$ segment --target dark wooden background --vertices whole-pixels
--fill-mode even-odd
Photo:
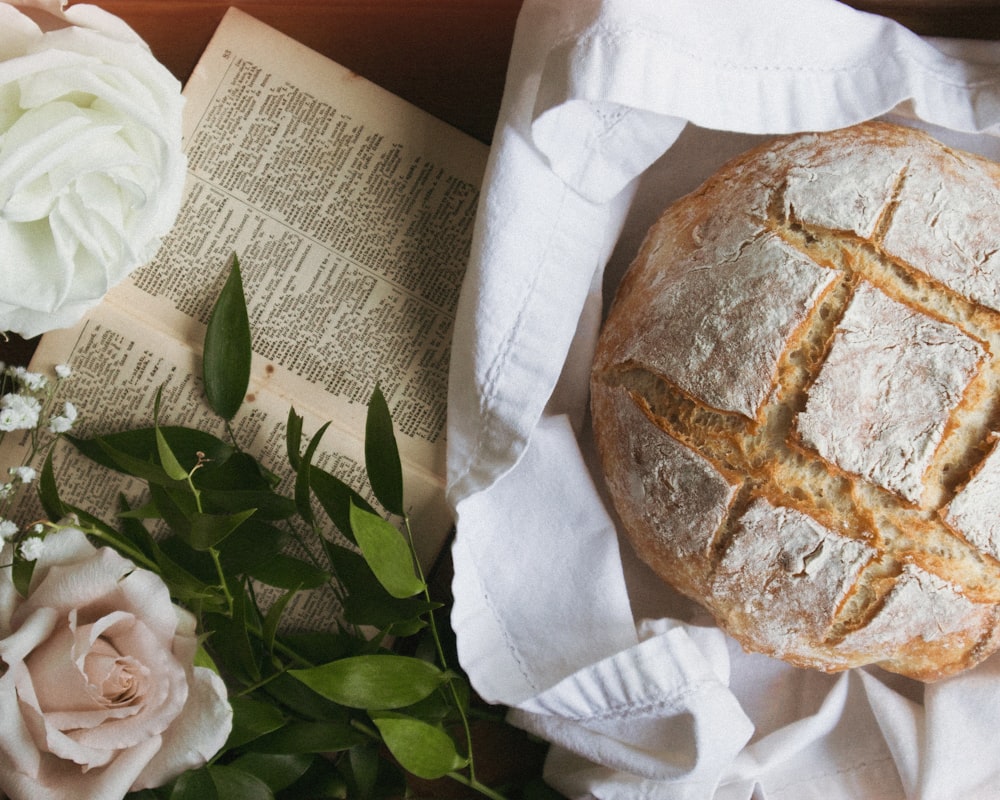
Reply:
[[[126,20],[147,42],[156,56],[182,81],[186,81],[226,9],[232,4],[485,142],[490,141],[501,99],[507,62],[521,0],[244,0],[232,3],[215,0],[89,0]],[[850,0],[849,5],[894,18],[920,34],[1000,40],[1000,0]],[[544,749],[508,731],[486,729],[480,777],[494,781],[523,770],[536,769]],[[0,342],[0,362],[27,364],[36,343],[13,337],[10,342]],[[442,798],[467,796],[438,783],[427,796]]]

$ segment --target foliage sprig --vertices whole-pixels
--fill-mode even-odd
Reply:
[[[470,688],[461,672],[449,664],[435,612],[442,605],[433,599],[416,555],[404,497],[402,470],[389,407],[377,385],[368,404],[365,432],[365,467],[371,499],[312,462],[326,426],[305,440],[302,417],[290,408],[286,428],[286,457],[294,477],[291,495],[283,494],[277,477],[238,445],[230,425],[248,389],[251,343],[239,264],[235,258],[206,333],[203,368],[207,402],[226,425],[228,441],[195,428],[159,424],[159,397],[149,426],[91,438],[67,437],[79,451],[97,463],[145,482],[150,500],[140,507],[129,507],[123,498],[113,525],[61,500],[48,460],[38,485],[42,505],[52,520],[74,515],[85,532],[162,577],[175,600],[196,614],[203,643],[198,658],[225,678],[234,712],[233,730],[226,745],[205,767],[185,773],[168,786],[133,794],[135,800],[283,800],[287,798],[391,798],[408,796],[406,773],[422,779],[450,778],[493,800],[504,796],[477,777],[470,720]],[[323,591],[339,609],[324,632],[296,632],[287,624],[286,613],[300,592]],[[533,788],[515,787],[511,797],[556,798],[538,782]],[[400,641],[417,642],[404,652]],[[330,536],[329,522],[342,536]]]

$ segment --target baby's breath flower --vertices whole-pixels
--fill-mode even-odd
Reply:
[[[63,415],[53,415],[49,421],[49,430],[57,435],[69,431],[77,418],[78,413],[76,408],[72,403],[67,401],[64,405]]]
[[[57,364],[54,368],[55,373],[59,379],[64,379],[69,377],[72,373],[70,366],[67,364]]]
[[[41,406],[37,398],[14,393],[9,393],[0,398],[0,431],[7,431],[31,429],[37,427]]]
[[[8,481],[0,485],[0,501],[9,497],[13,494],[15,488],[13,483]]]
[[[24,540],[20,546],[20,552],[22,557],[28,561],[35,561],[44,553],[44,540],[38,536],[33,536]]]
[[[18,526],[12,521],[5,519],[0,519],[0,541],[5,541],[9,539],[18,532]]]
[[[10,474],[22,483],[27,484],[35,480],[37,474],[34,468],[25,465],[10,468]]]
[[[35,392],[40,391],[46,388],[48,384],[48,378],[43,374],[34,372],[30,372],[24,367],[19,366],[14,368],[13,373],[17,380],[25,387],[29,390]]]

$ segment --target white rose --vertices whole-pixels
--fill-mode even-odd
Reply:
[[[168,591],[158,576],[135,565],[108,548],[95,549],[80,531],[68,528],[46,536],[26,598],[14,589],[10,567],[0,571],[0,791],[14,800],[106,800],[124,796],[127,791],[159,786],[186,770],[201,766],[223,746],[231,728],[232,714],[222,680],[209,669],[192,666],[197,644],[194,617],[171,603]],[[0,564],[11,564],[12,546],[9,542],[0,553]]]
[[[0,254],[0,331],[14,331],[26,337],[73,324],[134,268],[150,260],[178,215],[186,169],[181,144],[182,97],[179,83],[154,57],[142,40],[120,19],[92,5],[65,6],[60,0],[16,0],[0,4]]]

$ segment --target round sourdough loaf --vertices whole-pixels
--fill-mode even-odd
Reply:
[[[591,383],[593,424],[606,482],[625,531],[639,554],[662,578],[706,607],[745,648],[829,672],[871,663],[928,682],[981,662],[1000,645],[1000,448],[994,448],[1000,405],[1000,165],[947,148],[920,131],[882,123],[868,123],[834,132],[781,137],[729,162],[700,188],[671,206],[652,227],[618,290],[599,340]]]

